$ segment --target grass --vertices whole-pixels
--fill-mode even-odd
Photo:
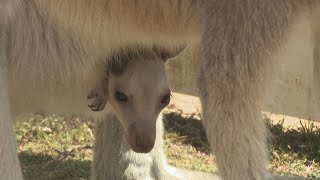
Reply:
[[[90,164],[92,160],[92,154],[93,132],[94,122],[89,120],[83,121],[76,117],[44,116],[40,114],[24,117],[29,120],[25,122],[17,124],[16,131],[19,154],[24,175],[26,179],[89,179],[90,173]],[[283,126],[283,121],[275,123],[265,117],[267,125],[270,131],[269,145],[268,145],[270,160],[269,170],[276,174],[287,175],[297,175],[307,177],[320,177],[320,129],[311,122],[303,123],[297,128],[287,128]],[[195,113],[186,116],[180,111],[166,111],[164,123],[166,132],[164,137],[165,141],[165,150],[170,164],[178,167],[209,172],[216,171],[215,158],[210,152],[210,148],[200,121],[199,114]]]
[[[273,124],[267,118],[267,126],[269,127],[271,134],[269,149],[271,161],[270,168],[274,173],[284,175],[296,175],[313,178],[317,178],[320,177],[320,129],[314,125],[314,122],[309,121],[306,123],[302,123],[300,120],[300,126],[296,128],[283,128],[283,121]]]
[[[215,162],[214,156],[210,152],[210,148],[208,143],[206,137],[205,133],[200,121],[194,117],[195,114],[190,115],[192,116],[182,118],[181,112],[172,112],[166,114],[164,120],[165,133],[164,137],[165,141],[166,152],[168,159],[168,161],[171,165],[182,168],[210,172],[216,171],[217,168],[213,162]]]
[[[18,143],[19,155],[21,162],[23,172],[26,179],[88,179],[90,172],[90,165],[92,158],[92,144],[93,140],[92,131],[93,126],[91,121],[83,122],[76,118],[69,118],[61,117],[54,115],[46,117],[38,114],[30,118],[27,122],[19,124],[16,129],[16,135]]]

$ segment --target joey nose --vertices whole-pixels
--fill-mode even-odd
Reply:
[[[127,137],[126,136],[128,143],[132,149],[134,151],[138,153],[149,153],[153,148],[155,143],[156,133],[155,125],[149,124],[148,126],[148,123],[143,123],[137,122],[139,123],[135,123],[131,124],[128,130]]]

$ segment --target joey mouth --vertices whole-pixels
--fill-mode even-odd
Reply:
[[[139,123],[141,127],[137,126],[137,123],[132,123],[127,130],[125,137],[126,137],[127,142],[133,151],[137,153],[149,153],[153,148],[155,144],[156,134],[156,132],[155,125],[151,127],[146,127],[145,124]]]

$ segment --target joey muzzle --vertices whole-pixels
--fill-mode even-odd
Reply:
[[[132,123],[129,127],[126,134],[126,138],[128,143],[134,152],[139,153],[149,153],[153,148],[155,143],[156,135],[156,126],[155,122],[137,121],[139,122]]]

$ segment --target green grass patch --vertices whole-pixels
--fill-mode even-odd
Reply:
[[[63,117],[55,115],[47,116],[38,114],[26,117],[26,122],[18,123],[16,130],[16,136],[18,144],[19,156],[25,179],[89,179],[90,175],[90,167],[92,160],[93,131],[94,121],[83,121],[76,117]],[[269,170],[276,174],[287,175],[297,175],[307,177],[320,177],[320,130],[311,122],[302,125],[298,128],[294,129],[290,128],[285,128],[282,123],[273,123],[266,118],[266,123],[270,131],[269,146],[270,161]],[[177,112],[168,112],[165,116],[164,124],[165,128],[165,150],[170,164],[182,168],[210,172],[217,171],[217,167],[215,163],[215,157],[210,152],[210,147],[206,138],[205,133],[200,121],[192,116],[187,118],[182,116]]]

